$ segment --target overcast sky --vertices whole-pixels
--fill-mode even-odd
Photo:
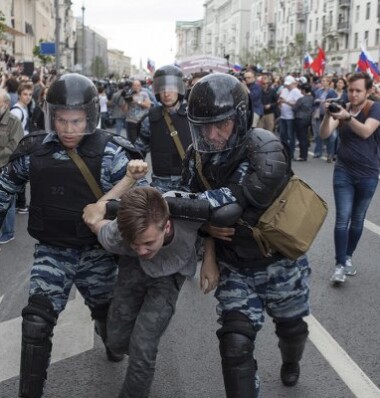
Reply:
[[[176,47],[175,21],[190,21],[202,19],[204,14],[204,0],[104,0],[72,0],[74,16],[82,16],[81,6],[85,7],[84,17],[86,26],[93,28],[108,39],[108,48],[117,49],[123,51],[125,55],[132,57],[132,63],[138,66],[142,58],[142,67],[146,68],[147,58],[154,60],[157,68],[165,64],[173,63],[175,59]]]

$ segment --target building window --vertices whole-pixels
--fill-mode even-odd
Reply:
[[[369,1],[366,6],[366,18],[367,20],[370,19],[370,14],[371,4]]]
[[[354,48],[358,48],[358,33],[355,33],[354,38]]]
[[[360,8],[359,4],[356,8],[355,21],[356,22],[360,21],[359,20],[360,14]]]
[[[365,31],[364,34],[364,42],[366,46],[368,45],[369,31]]]
[[[375,34],[375,45],[378,46],[379,46],[380,42],[380,29],[376,29]]]
[[[315,27],[315,31],[317,32],[318,31],[319,19],[320,18],[316,18]]]
[[[310,20],[309,23],[309,33],[313,32],[312,31],[312,20]]]

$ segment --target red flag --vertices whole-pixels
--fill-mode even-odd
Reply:
[[[326,59],[325,54],[322,48],[319,48],[318,54],[317,56],[312,63],[310,67],[315,72],[317,76],[321,76],[324,74],[325,68]]]

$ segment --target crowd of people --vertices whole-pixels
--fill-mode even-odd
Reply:
[[[357,273],[353,255],[361,236],[365,215],[377,186],[379,173],[380,106],[373,82],[367,73],[355,73],[342,77],[287,74],[282,79],[249,66],[238,75],[200,72],[186,80],[178,66],[166,65],[156,70],[152,81],[128,80],[113,84],[98,83],[76,73],[23,76],[2,76],[0,92],[0,245],[13,241],[15,213],[29,214],[28,233],[38,241],[32,263],[28,302],[22,311],[23,321],[19,397],[38,398],[43,396],[51,352],[53,331],[60,313],[65,309],[73,284],[84,298],[110,361],[119,362],[128,354],[128,367],[119,398],[147,398],[152,384],[159,342],[174,313],[176,302],[185,280],[195,275],[198,256],[202,254],[200,274],[201,289],[206,293],[216,289],[219,349],[227,398],[259,398],[260,384],[254,352],[257,334],[263,326],[265,311],[273,318],[281,356],[280,378],[286,387],[297,385],[300,374],[300,364],[308,334],[308,327],[303,318],[309,314],[309,265],[306,253],[293,261],[275,250],[267,257],[252,236],[251,230],[292,176],[292,161],[306,162],[312,144],[314,158],[322,158],[325,145],[327,163],[335,162],[333,184],[336,212],[334,235],[336,256],[332,282],[338,285]],[[268,142],[276,143],[274,151],[259,151]],[[148,163],[144,160],[149,152],[151,161],[151,176],[147,180]],[[31,186],[31,195],[25,195],[26,184]]]

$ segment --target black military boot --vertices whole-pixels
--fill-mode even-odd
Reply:
[[[106,344],[106,338],[107,334],[106,329],[106,321],[104,320],[99,319],[95,319],[95,331],[101,338],[105,346],[106,350],[107,359],[112,362],[119,362],[123,360],[124,358],[124,354],[116,354],[110,350]]]
[[[286,386],[290,387],[296,385],[298,381],[300,374],[300,367],[299,362],[301,359],[304,350],[306,339],[299,340],[294,342],[291,342],[280,339],[279,346],[281,353],[283,363],[281,367],[281,372],[280,372],[282,383]]]

